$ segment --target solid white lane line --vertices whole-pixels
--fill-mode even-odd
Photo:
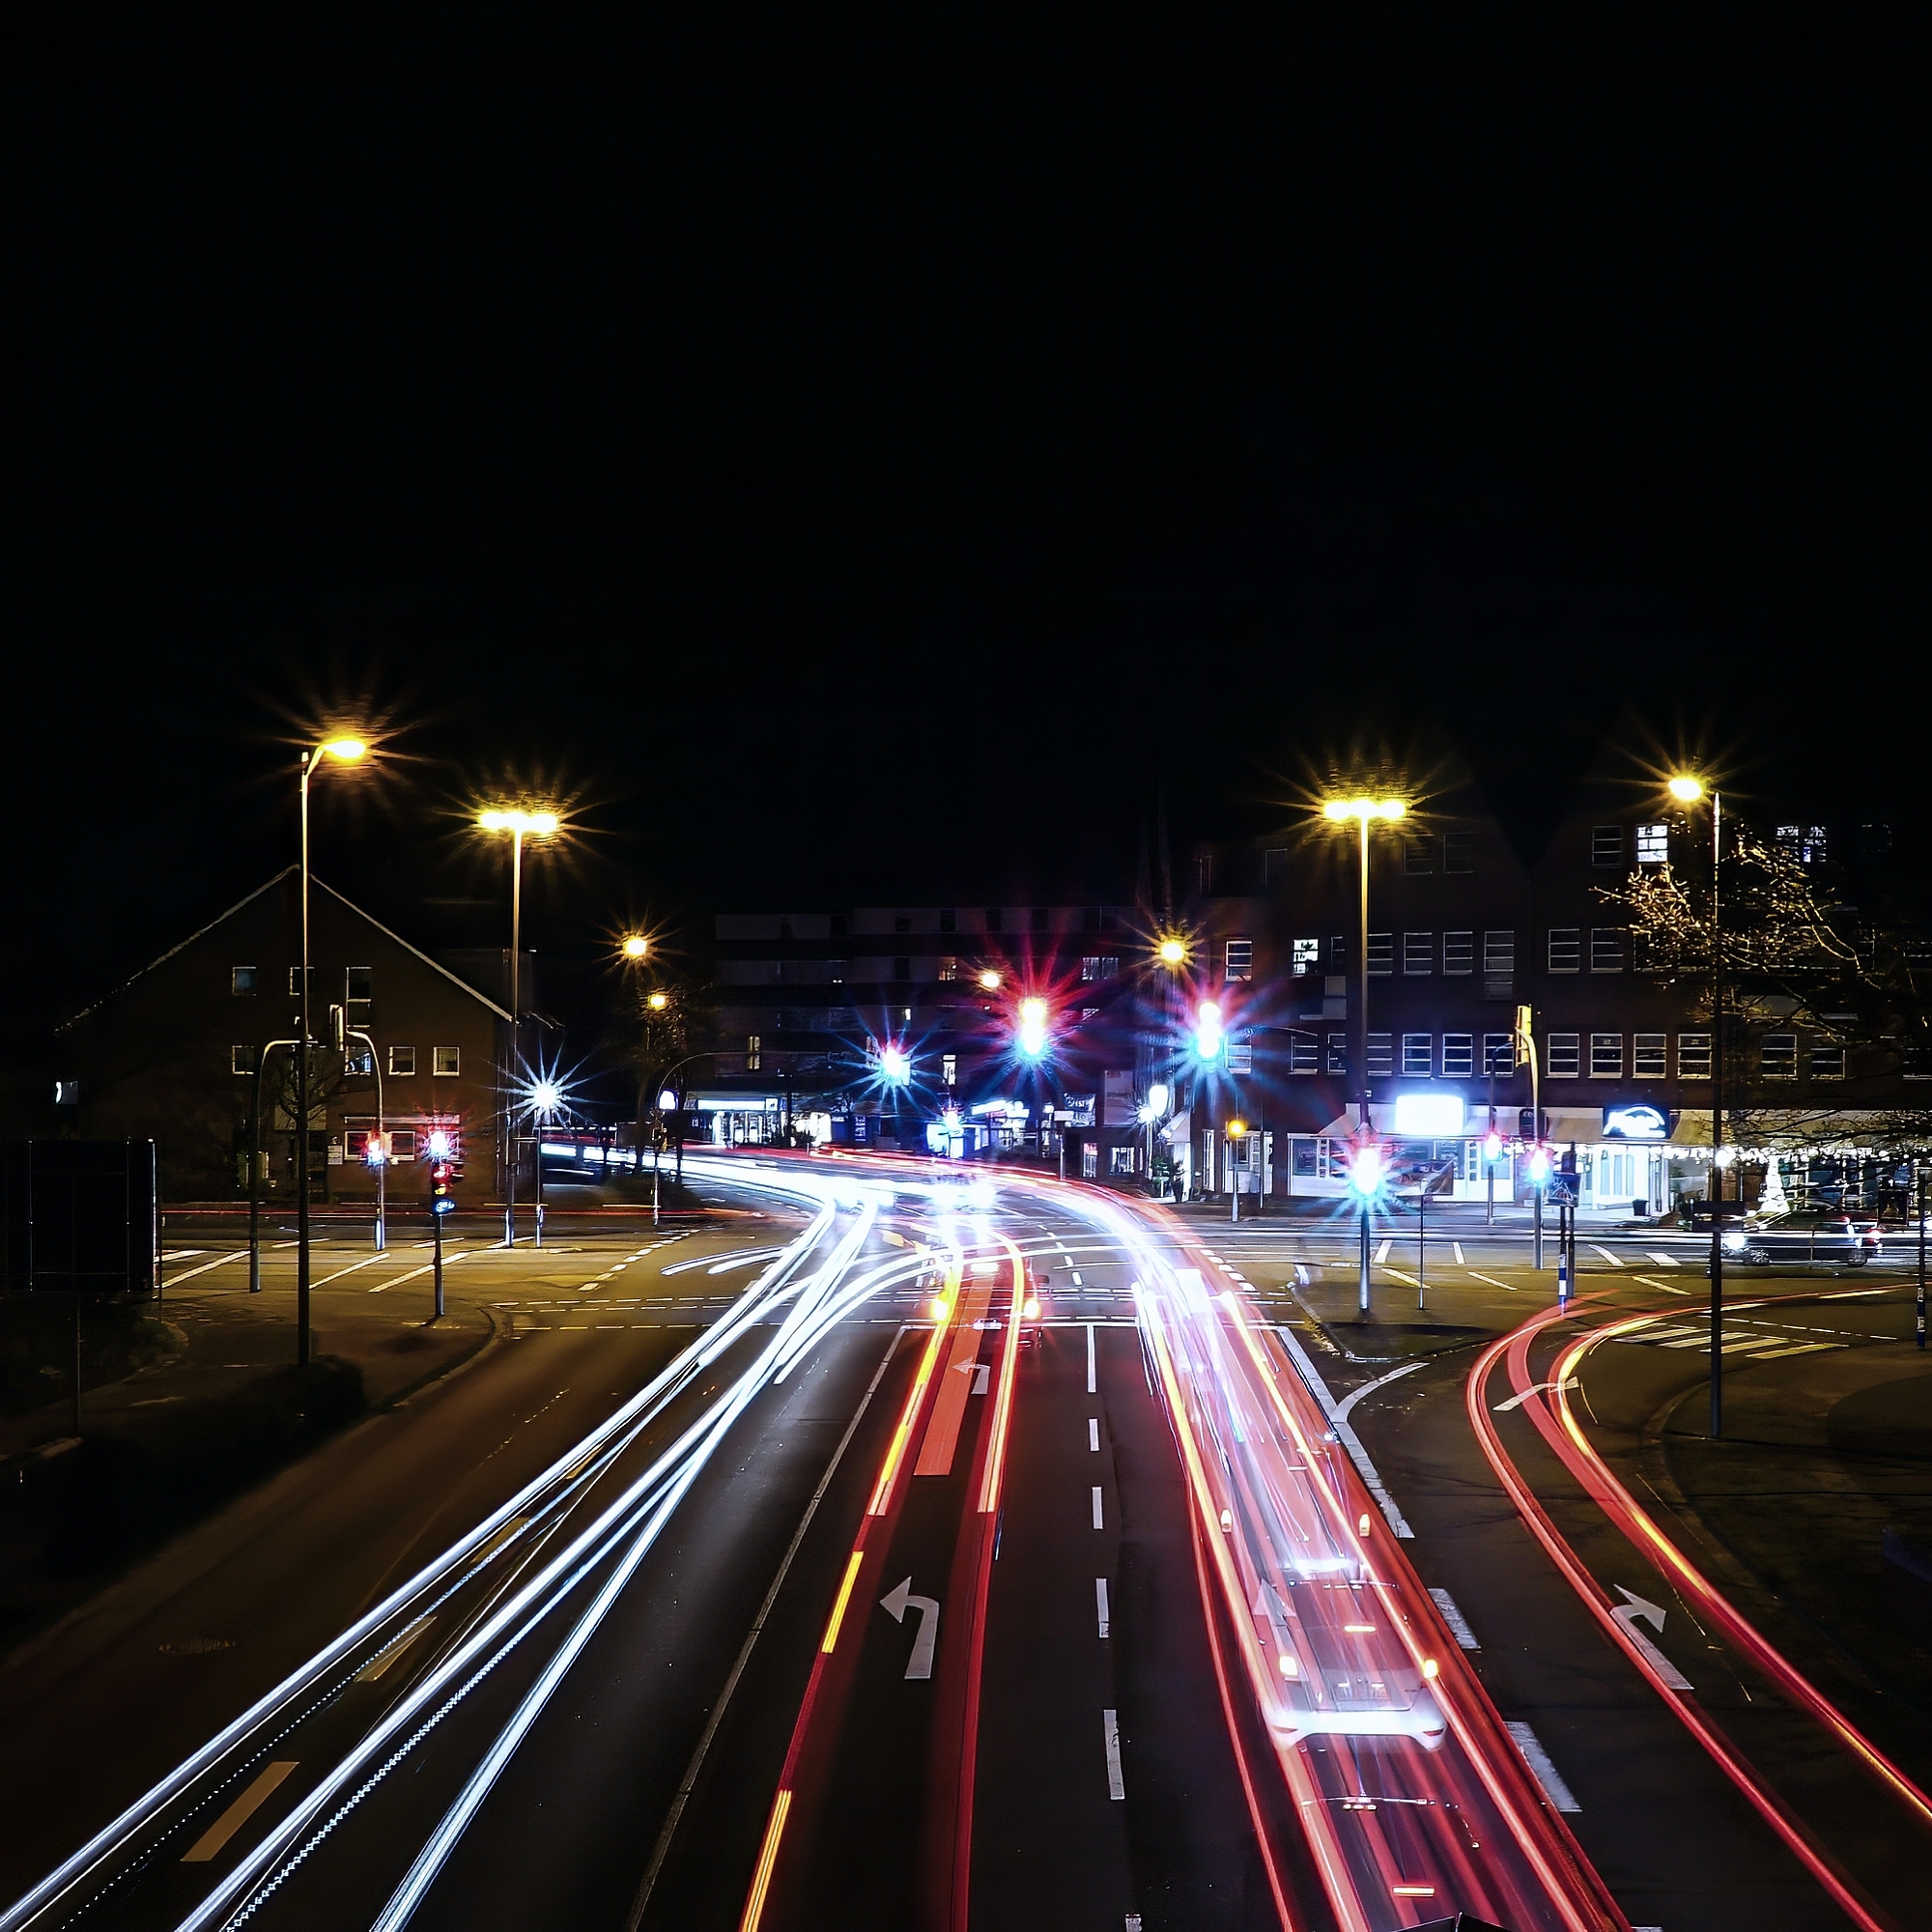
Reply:
[[[1463,1615],[1447,1590],[1442,1588],[1431,1588],[1428,1593],[1436,1605],[1459,1647],[1467,1650],[1479,1650],[1480,1646]]]
[[[1644,1251],[1650,1260],[1661,1266],[1676,1267],[1682,1264],[1675,1256],[1662,1251]]]
[[[1108,1638],[1110,1631],[1110,1615],[1108,1586],[1106,1578],[1098,1577],[1095,1581],[1098,1636],[1102,1639]]]
[[[1690,1295],[1691,1291],[1680,1288],[1650,1275],[1634,1275],[1633,1279],[1643,1285],[1680,1295]]]
[[[1489,1285],[1497,1287],[1509,1292],[1520,1292],[1512,1285],[1486,1274],[1471,1270],[1471,1278],[1484,1282]]]
[[[425,1617],[396,1642],[391,1644],[355,1674],[354,1682],[377,1682],[429,1629],[438,1619],[433,1614]],[[481,1554],[486,1555],[524,1524],[521,1518],[495,1537]]]
[[[1090,1451],[1097,1453],[1099,1448],[1097,1418],[1089,1418]]]
[[[245,1247],[227,1253],[213,1261],[178,1275],[169,1274],[165,1278],[165,1285],[169,1290],[178,1287],[183,1283],[234,1260],[246,1258],[248,1251]]]
[[[1375,1264],[1378,1265],[1385,1264],[1392,1247],[1392,1238],[1385,1238],[1380,1244],[1375,1255]]]
[[[1337,1403],[1297,1337],[1284,1324],[1275,1330],[1309,1390],[1328,1419],[1336,1438],[1342,1442],[1363,1481],[1398,1538],[1412,1538],[1412,1533],[1349,1421],[1336,1415]]]
[[[1331,1419],[1338,1423],[1345,1419],[1361,1399],[1383,1386],[1427,1365],[1426,1360],[1417,1360],[1405,1365],[1353,1390],[1337,1405]]]
[[[1408,1285],[1422,1288],[1423,1284],[1418,1277],[1389,1265],[1383,1271],[1389,1275]]]
[[[1626,1264],[1620,1257],[1611,1251],[1596,1243],[1585,1243],[1611,1266],[1621,1268]]]
[[[1581,1808],[1565,1781],[1557,1772],[1546,1749],[1527,1723],[1520,1720],[1508,1720],[1506,1726],[1558,1812],[1578,1813]]]
[[[350,1264],[311,1283],[311,1288],[318,1288],[343,1276],[388,1258],[387,1251],[378,1251],[358,1262]]]
[[[1103,1711],[1103,1735],[1110,1801],[1122,1802],[1125,1796],[1122,1768],[1117,1712],[1111,1708]]]
[[[1096,1530],[1103,1529],[1103,1492],[1101,1486],[1094,1486],[1091,1491],[1092,1500],[1092,1514],[1093,1527]]]
[[[234,1835],[298,1766],[298,1760],[270,1762],[183,1857],[182,1862],[203,1862],[213,1861]]]
[[[1457,1241],[1452,1241],[1452,1249],[1455,1262],[1460,1265],[1466,1264],[1461,1243]]]
[[[1087,1392],[1092,1394],[1096,1392],[1096,1373],[1094,1328],[1094,1323],[1090,1321],[1086,1324],[1087,1340]]]

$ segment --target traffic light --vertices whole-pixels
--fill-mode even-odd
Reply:
[[[1501,1160],[1504,1151],[1504,1140],[1496,1124],[1494,1109],[1491,1108],[1489,1126],[1483,1141],[1483,1158],[1492,1165]]]
[[[444,1128],[433,1128],[424,1136],[424,1151],[428,1163],[431,1212],[440,1219],[453,1211],[455,1205],[454,1188],[457,1178],[458,1142],[455,1134]]]
[[[1035,996],[1021,1001],[1018,1010],[1018,1024],[1016,1042],[1020,1053],[1029,1060],[1038,1060],[1045,1054],[1048,1045],[1047,1008],[1044,1001]]]
[[[1372,1138],[1356,1144],[1349,1168],[1349,1186],[1360,1199],[1367,1200],[1378,1192],[1384,1179],[1386,1171],[1384,1152],[1379,1142]]]
[[[1527,1176],[1532,1185],[1541,1187],[1547,1184],[1551,1173],[1551,1163],[1548,1149],[1539,1143],[1530,1149],[1527,1161]]]
[[[1196,1054],[1204,1061],[1214,1061],[1221,1057],[1224,1045],[1223,1019],[1221,1007],[1213,1001],[1203,1001],[1197,1009],[1194,1041]]]

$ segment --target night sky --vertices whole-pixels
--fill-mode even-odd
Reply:
[[[1295,782],[1350,743],[1449,729],[1505,810],[1535,821],[1606,732],[1708,745],[1747,788],[1904,817],[1918,786],[1927,491],[1926,147],[1919,76],[1892,46],[1821,42],[1760,8],[1722,41],[1556,43],[1524,26],[1428,47],[1402,19],[1355,44],[954,46],[910,36],[782,47],[745,22],[722,46],[224,43],[132,47],[43,40],[6,83],[10,182],[8,1061],[17,1071],[45,1029],[293,857],[293,723],[365,701],[397,728],[381,786],[318,786],[317,870],[428,945],[501,943],[503,862],[462,827],[466,803],[519,781],[563,788],[583,833],[533,884],[530,940],[563,957],[636,918],[692,919],[720,906],[1127,894],[1159,780],[1177,839],[1278,822]]]

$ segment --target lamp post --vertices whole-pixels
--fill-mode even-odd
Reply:
[[[1228,1157],[1231,1208],[1231,1222],[1237,1224],[1239,1219],[1239,1177],[1236,1167],[1236,1150],[1247,1134],[1247,1122],[1236,1115],[1227,1122],[1225,1131],[1228,1147]]]
[[[302,752],[299,766],[299,913],[300,952],[296,1084],[297,1121],[296,1178],[298,1197],[298,1364],[306,1366],[311,1358],[310,1311],[311,1237],[308,1161],[310,1053],[311,1049],[310,888],[308,805],[311,777],[322,760],[353,765],[367,756],[367,743],[351,736],[335,736]]]
[[[534,1213],[535,1223],[534,1246],[541,1248],[544,1227],[543,1171],[543,1127],[555,1117],[563,1098],[561,1089],[551,1079],[538,1079],[528,1089],[528,1105],[535,1130]]]
[[[383,1095],[382,1069],[373,1038],[365,1030],[345,1029],[346,1037],[359,1039],[367,1049],[376,1088],[377,1109],[377,1128],[368,1162],[375,1169],[378,1188],[374,1245],[379,1252],[386,1248],[386,1169],[388,1158],[386,1120]]]
[[[550,810],[529,811],[520,808],[491,808],[478,812],[478,828],[490,833],[508,832],[512,838],[512,945],[511,949],[509,1063],[501,1071],[507,1144],[506,1166],[505,1247],[515,1245],[515,1186],[517,1160],[517,1129],[510,1099],[520,1064],[521,864],[525,836],[550,837],[559,830],[559,815]]]
[[[1329,800],[1323,807],[1323,818],[1336,823],[1354,823],[1358,828],[1359,856],[1357,938],[1359,968],[1358,1013],[1355,1028],[1355,1070],[1359,1108],[1358,1142],[1365,1143],[1371,1131],[1368,1035],[1370,827],[1376,820],[1396,821],[1406,815],[1406,802],[1394,798],[1360,797]],[[1370,1308],[1371,1230],[1371,1195],[1365,1191],[1361,1195],[1358,1296],[1359,1312],[1366,1317]]]
[[[1714,1440],[1721,1435],[1722,1295],[1723,1073],[1722,961],[1720,918],[1721,793],[1691,774],[1671,777],[1666,787],[1672,800],[1687,807],[1708,797],[1711,815],[1711,897],[1712,1077],[1713,1081],[1710,1283],[1710,1350],[1709,1429]]]

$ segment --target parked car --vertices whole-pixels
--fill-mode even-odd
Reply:
[[[1722,1237],[1725,1251],[1753,1265],[1788,1265],[1826,1263],[1861,1267],[1882,1253],[1882,1239],[1876,1221],[1836,1208],[1807,1208],[1748,1220],[1744,1227],[1729,1229]]]

